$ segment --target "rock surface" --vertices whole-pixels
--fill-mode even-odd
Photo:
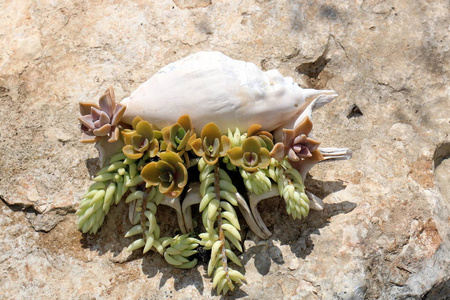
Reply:
[[[0,3],[0,169],[0,299],[65,299],[113,299],[216,298],[203,264],[188,271],[174,269],[155,253],[144,256],[124,251],[130,240],[122,237],[129,228],[124,203],[113,210],[97,236],[83,235],[76,229],[75,211],[80,197],[87,188],[98,163],[95,148],[79,143],[78,100],[96,101],[108,86],[114,86],[117,99],[124,98],[164,65],[198,51],[211,50],[221,51],[233,58],[253,62],[265,70],[276,68],[285,76],[292,76],[302,87],[335,89],[341,97],[314,114],[314,133],[323,146],[350,147],[354,154],[351,161],[322,164],[313,168],[306,184],[311,191],[324,198],[325,211],[311,213],[305,221],[294,221],[287,217],[284,203],[276,199],[268,200],[261,206],[262,216],[274,236],[263,242],[250,232],[246,233],[243,259],[248,283],[228,296],[232,298],[268,299],[439,299],[450,293],[450,216],[449,170],[450,143],[449,34],[450,6],[448,1],[369,0],[365,1],[212,1],[202,0],[150,1],[6,1]],[[161,212],[161,218],[173,218],[172,211]]]

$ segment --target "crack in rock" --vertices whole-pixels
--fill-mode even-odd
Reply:
[[[55,228],[58,223],[64,220],[66,215],[69,213],[74,213],[75,209],[70,207],[68,208],[60,208],[52,210],[48,212],[44,213],[39,212],[33,205],[29,204],[21,203],[9,204],[3,196],[0,196],[0,200],[10,209],[14,212],[23,212],[26,218],[36,232],[48,232]]]

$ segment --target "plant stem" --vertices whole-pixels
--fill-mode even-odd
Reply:
[[[226,275],[228,285],[231,291],[233,287],[231,280],[229,276],[228,269],[227,260],[225,244],[225,238],[224,233],[222,227],[222,223],[223,223],[221,215],[221,208],[219,205],[218,212],[217,222],[219,233],[219,239],[221,242],[222,264],[224,270]],[[220,200],[220,181],[219,164],[217,163],[214,167],[214,188],[216,199]]]
[[[143,196],[141,210],[140,220],[141,226],[143,230],[143,238],[145,242],[146,240],[146,223],[147,219],[145,215],[145,212],[147,208],[147,203],[150,192],[150,191],[152,188],[151,186],[150,188],[146,188]]]

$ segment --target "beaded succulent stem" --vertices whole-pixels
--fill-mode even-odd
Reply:
[[[152,249],[161,254],[167,262],[177,268],[193,268],[197,263],[196,255],[198,246],[211,253],[206,273],[211,277],[218,296],[234,290],[234,284],[242,284],[245,278],[231,263],[243,267],[240,260],[233,250],[243,251],[241,229],[235,208],[239,208],[250,227],[259,237],[266,239],[271,235],[257,209],[259,201],[279,195],[286,201],[286,212],[295,219],[305,218],[311,209],[324,209],[320,199],[305,190],[303,180],[312,164],[327,159],[349,158],[349,150],[342,148],[339,155],[326,155],[333,152],[334,148],[319,150],[317,142],[308,137],[313,125],[307,116],[294,130],[283,129],[282,136],[283,141],[274,145],[273,134],[265,130],[261,124],[254,124],[242,135],[237,127],[233,134],[228,128],[228,135],[224,135],[215,123],[205,124],[198,138],[189,115],[182,115],[175,124],[161,129],[138,116],[133,119],[130,129],[114,120],[109,123],[107,119],[111,114],[109,102],[102,98],[101,108],[107,112],[102,113],[96,104],[81,105],[83,116],[80,120],[92,138],[84,141],[103,141],[106,135],[114,141],[120,128],[125,145],[121,151],[110,158],[109,163],[97,173],[93,183],[83,198],[77,212],[78,226],[83,232],[96,233],[102,224],[111,207],[122,200],[129,205],[129,219],[133,226],[124,237],[138,237],[127,247],[129,251],[140,249],[145,253]],[[183,234],[172,237],[162,237],[156,214],[159,203],[176,209],[179,228]],[[194,229],[191,206],[198,204],[205,230],[196,237],[190,236]],[[226,170],[240,177],[246,189],[247,199],[237,189]],[[199,172],[199,182],[188,182],[194,173],[188,171],[196,164]],[[123,109],[119,107],[116,113],[120,117]],[[105,97],[113,98],[112,90]],[[84,114],[86,109],[90,109],[91,115]],[[112,132],[108,131],[111,126],[116,126]]]
[[[147,229],[146,223],[148,220],[145,215],[145,213],[144,213],[147,208],[147,203],[151,189],[152,188],[146,188],[142,200],[142,204],[141,206],[142,212],[140,215],[140,223],[143,231],[142,236],[143,234],[143,239],[145,240],[147,239],[146,232],[148,228]]]
[[[279,195],[284,198],[286,205],[286,211],[295,219],[306,218],[310,209],[308,196],[306,194],[302,178],[299,172],[290,165],[286,158],[280,162],[279,162],[272,158],[270,167],[266,171],[267,176],[274,180],[278,185]]]
[[[161,254],[163,254],[163,248],[159,242],[160,234],[160,229],[157,223],[156,216],[157,207],[163,199],[163,195],[154,187],[149,187],[145,192],[139,191],[141,196],[133,201],[138,201],[138,205],[135,208],[136,219],[139,224],[134,226],[126,233],[125,237],[129,237],[138,234],[142,234],[142,238],[136,240],[126,249],[129,251],[135,250],[143,247],[143,253],[148,252],[153,247]]]
[[[111,157],[109,164],[99,171],[94,179],[95,183],[90,186],[88,192],[84,195],[76,214],[78,215],[78,226],[83,232],[96,233],[102,224],[112,205],[117,205],[130,188],[142,183],[142,179],[137,170],[136,164],[132,161],[127,160],[124,153],[120,152]]]
[[[218,211],[217,224],[219,232],[219,241],[221,242],[222,264],[228,286],[230,290],[234,290],[234,287],[229,276],[228,269],[228,262],[226,253],[224,232],[222,226],[223,221],[221,215],[222,209],[219,205]],[[216,199],[220,199],[220,173],[219,165],[218,163],[214,165],[214,189],[216,197]]]
[[[211,258],[208,264],[208,276],[212,275],[214,270],[213,281],[213,287],[217,289],[218,294],[225,293],[229,290],[234,290],[233,282],[240,283],[245,279],[241,273],[229,267],[229,260],[242,267],[242,265],[235,253],[231,250],[230,241],[239,251],[243,251],[240,244],[241,238],[239,231],[240,227],[236,212],[233,206],[237,206],[238,202],[235,195],[237,191],[226,171],[219,167],[218,163],[213,165],[207,164],[203,158],[198,163],[200,174],[200,193],[202,197],[199,209],[202,214],[202,221],[206,231],[198,236],[202,239],[199,243],[204,246],[205,250],[211,250]]]

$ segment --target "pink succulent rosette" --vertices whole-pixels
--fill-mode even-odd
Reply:
[[[275,144],[270,154],[277,160],[280,161],[287,157],[292,166],[298,170],[304,179],[309,168],[314,164],[324,160],[323,156],[319,149],[320,142],[316,141],[309,137],[313,125],[308,115],[293,129],[283,129],[282,136],[282,141]]]
[[[103,139],[107,139],[110,142],[114,142],[119,139],[120,133],[118,125],[126,109],[126,106],[120,103],[115,103],[115,97],[113,88],[109,87],[99,100],[99,105],[89,102],[80,102],[80,112],[82,116],[78,118],[81,123],[81,127],[82,133],[81,142],[88,143],[98,142]]]

